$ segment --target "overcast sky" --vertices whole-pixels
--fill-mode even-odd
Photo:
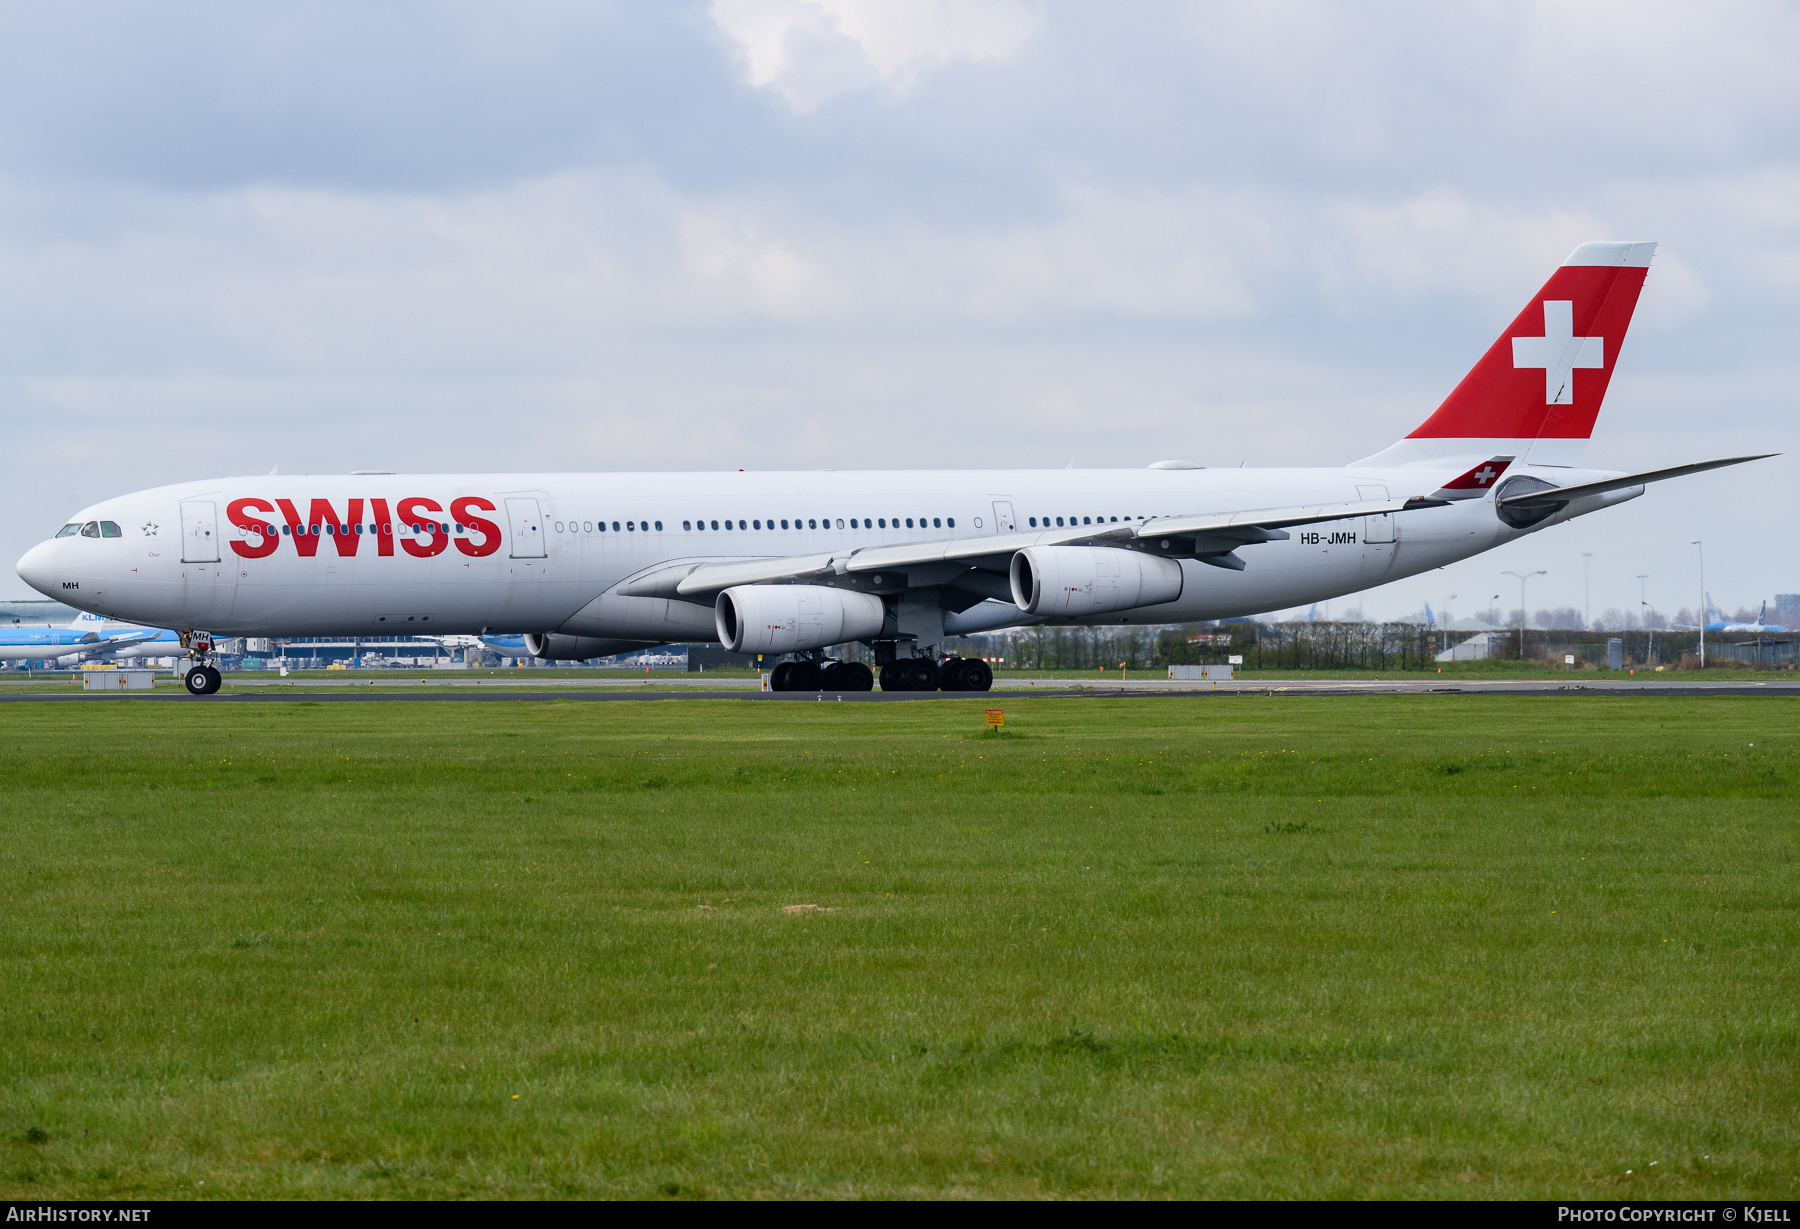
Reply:
[[[1019,0],[716,0],[715,4],[465,4],[0,4],[0,414],[8,445],[1,555],[11,561],[83,503],[131,489],[223,474],[306,471],[1140,466],[1166,456],[1220,465],[1340,464],[1378,450],[1422,421],[1577,242],[1654,238],[1661,246],[1587,460],[1628,470],[1743,452],[1800,449],[1800,9],[1792,4],[1050,4]],[[1705,539],[1708,587],[1727,609],[1799,588],[1796,457],[1654,487],[1644,499],[1365,598],[1369,616],[1400,616],[1454,592],[1457,615],[1517,590],[1500,572],[1545,569],[1529,605],[1582,604],[1581,554],[1593,552],[1593,608],[1635,606],[1641,572],[1658,607],[1696,604],[1695,538]],[[6,566],[0,594],[29,594]]]

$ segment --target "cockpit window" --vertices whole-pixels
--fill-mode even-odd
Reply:
[[[70,523],[62,527],[56,535],[57,539],[77,535],[81,528],[81,523]]]
[[[92,538],[97,538],[101,535],[98,522],[88,522],[81,527],[80,536]]]
[[[105,538],[117,538],[122,537],[122,530],[117,523],[110,521],[102,521],[100,524],[101,536]]]

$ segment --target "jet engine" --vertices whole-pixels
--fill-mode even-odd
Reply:
[[[1178,561],[1117,548],[1037,546],[1018,551],[1011,560],[1010,581],[1015,604],[1027,614],[1051,618],[1093,615],[1176,601],[1183,591],[1183,573]]]
[[[885,619],[884,603],[878,596],[819,586],[793,585],[750,585],[727,589],[718,595],[715,610],[718,638],[728,651],[747,653],[781,653],[810,650],[880,635]]]
[[[532,656],[542,660],[584,660],[638,650],[666,642],[607,639],[551,633],[547,634],[529,634],[524,637],[525,646]]]

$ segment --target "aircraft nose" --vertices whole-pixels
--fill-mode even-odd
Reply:
[[[44,541],[35,546],[20,559],[16,566],[17,574],[31,587],[46,596],[54,598],[58,596],[55,590],[54,547],[52,542]]]

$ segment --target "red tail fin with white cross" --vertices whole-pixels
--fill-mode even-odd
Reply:
[[[1446,462],[1455,458],[1511,454],[1527,465],[1579,465],[1609,383],[1656,245],[1650,242],[1590,242],[1577,248],[1435,412],[1400,443],[1356,465],[1382,466]]]

